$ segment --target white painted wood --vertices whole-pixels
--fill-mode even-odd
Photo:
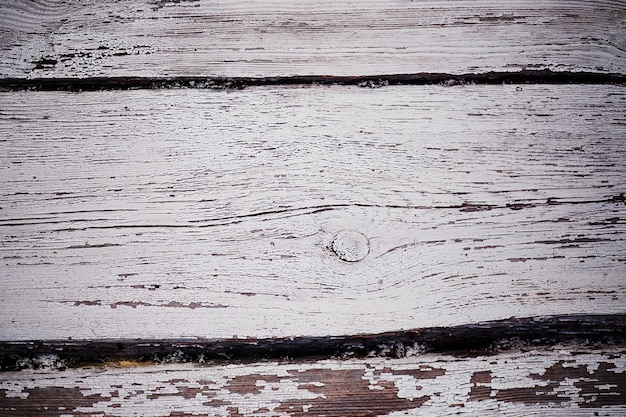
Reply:
[[[596,1],[527,0],[523,1],[465,0],[442,1],[376,0],[349,2],[325,0],[286,2],[228,0],[212,1],[97,0],[37,1],[5,0],[0,5],[0,77],[171,76],[175,75],[250,76],[302,75],[309,74],[352,75],[428,72],[458,73],[546,68],[558,71],[626,72],[626,5],[622,0]]]
[[[0,373],[0,415],[127,416],[289,416],[362,416],[366,415],[413,416],[451,415],[546,416],[622,416],[626,402],[626,354],[623,347],[593,347],[576,344],[532,350],[515,350],[494,355],[458,358],[438,355],[410,356],[402,359],[326,360],[320,361],[214,365],[172,364],[160,365],[126,362],[112,363],[101,366],[59,371],[50,369]]]
[[[182,350],[161,364],[124,361],[61,371],[56,355],[28,355],[28,345],[5,342],[35,339],[126,339],[116,350],[132,349],[132,339],[197,339],[262,338],[372,333],[556,314],[624,314],[626,310],[626,141],[626,86],[478,86],[365,88],[332,86],[252,88],[242,91],[176,90],[69,93],[0,92],[0,340],[4,347],[26,346],[15,361],[43,365],[45,369],[0,373],[0,415],[44,416],[429,415],[623,415],[626,400],[624,340],[610,346],[565,345],[494,352],[488,356],[421,355],[418,345],[403,359],[378,358],[284,362],[181,364]],[[298,2],[170,0],[79,1],[7,0],[0,3],[0,77],[227,76],[349,75],[436,72],[454,73],[548,69],[555,71],[626,72],[626,4],[622,1],[424,1]]]
[[[0,275],[0,336],[1,340],[202,337],[210,338],[307,336],[369,333],[539,315],[626,312],[626,254],[624,193],[626,189],[625,88],[621,86],[424,86],[365,89],[356,87],[252,88],[244,90],[156,90],[73,93],[16,92],[0,94]],[[360,262],[344,262],[332,251],[334,237],[347,229],[368,238],[369,250]]]

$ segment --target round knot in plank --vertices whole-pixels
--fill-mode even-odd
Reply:
[[[332,249],[334,252],[341,260],[349,262],[356,262],[361,260],[368,255],[370,248],[370,244],[368,238],[364,235],[358,232],[350,230],[345,230],[339,232],[335,237],[332,245]]]

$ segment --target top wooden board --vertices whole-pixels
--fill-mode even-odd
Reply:
[[[484,1],[412,1],[406,0],[343,2],[330,0],[287,2],[247,1],[153,0],[93,1],[71,0],[62,2],[5,0],[0,5],[0,77],[170,76],[191,75],[221,76],[358,75],[429,72],[459,73],[548,68],[557,71],[626,72],[626,4],[622,1],[578,1],[574,2],[534,0],[520,2]]]

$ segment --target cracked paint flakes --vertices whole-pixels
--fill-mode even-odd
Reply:
[[[475,372],[471,378],[470,401],[496,400],[505,403],[520,403],[532,405],[543,404],[554,406],[566,404],[575,404],[581,408],[597,408],[607,406],[623,406],[626,402],[626,379],[621,365],[625,358],[624,354],[613,356],[612,360],[604,361],[600,355],[561,352],[566,357],[555,363],[550,363],[538,358],[533,358],[532,351],[527,353],[529,359],[526,365],[528,370],[514,379],[508,377],[511,371],[505,368],[506,362],[493,365],[491,371]]]
[[[170,416],[215,415],[223,416],[400,415],[404,413],[438,415],[454,412],[486,415],[503,411],[531,414],[557,415],[556,410],[576,415],[585,410],[601,409],[609,414],[626,406],[623,366],[626,354],[621,346],[582,349],[574,344],[568,348],[544,348],[525,352],[520,350],[492,355],[462,358],[430,354],[399,359],[371,358],[364,360],[334,360],[282,363],[274,362],[201,366],[192,363],[157,365],[134,368],[82,368],[63,371],[49,370],[29,370],[0,373],[0,412],[26,413],[40,409],[45,416],[82,415],[133,416],[137,415]]]

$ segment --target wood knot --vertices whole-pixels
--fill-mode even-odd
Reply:
[[[350,230],[345,230],[338,232],[332,243],[332,251],[342,260],[348,262],[356,262],[361,260],[370,253],[370,242],[366,236],[358,232]]]

